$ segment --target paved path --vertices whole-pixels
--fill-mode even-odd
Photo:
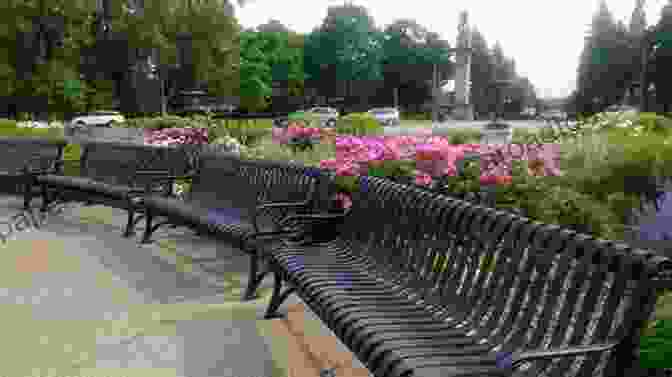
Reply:
[[[0,377],[52,376],[105,377],[163,376],[206,377],[252,377],[319,376],[319,368],[337,365],[361,372],[341,375],[366,376],[352,357],[297,299],[290,300],[284,310],[294,312],[293,320],[260,320],[270,293],[271,278],[264,282],[261,289],[261,298],[248,303],[241,303],[238,299],[246,281],[247,259],[243,253],[211,240],[194,236],[191,232],[168,228],[155,236],[159,243],[140,246],[135,238],[125,239],[120,236],[125,217],[124,212],[103,207],[69,207],[60,214],[49,215],[39,228],[25,224],[9,234],[10,217],[19,212],[20,200],[0,196],[0,219],[5,242],[0,253],[0,301],[3,305],[1,326],[3,354],[17,357],[4,357],[0,367]],[[332,351],[324,352],[325,343]],[[310,356],[322,352],[322,357]],[[308,341],[310,347],[300,345]]]
[[[435,135],[443,135],[451,130],[456,128],[461,129],[468,129],[481,130],[479,129],[489,121],[447,121],[430,127]],[[406,121],[404,127],[385,127],[384,131],[386,135],[412,135],[425,130],[429,128],[426,122],[417,122],[417,126],[414,126],[413,121]],[[543,127],[547,124],[542,121],[531,120],[529,121],[507,121],[514,129],[518,128],[527,129],[538,129]]]

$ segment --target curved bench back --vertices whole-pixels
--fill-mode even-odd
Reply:
[[[426,302],[446,309],[450,317],[457,318],[476,330],[475,337],[482,338],[503,352],[604,342],[612,339],[624,341],[614,351],[581,360],[577,358],[534,362],[532,374],[565,375],[570,368],[580,368],[586,376],[607,367],[613,372],[631,362],[640,329],[651,314],[655,304],[655,294],[651,284],[654,278],[672,271],[672,261],[648,251],[633,249],[626,245],[599,240],[558,227],[535,222],[525,218],[376,178],[365,177],[340,234],[343,241],[357,246],[352,249],[361,253],[379,273],[420,294]]]
[[[198,168],[198,173],[193,181],[191,189],[186,198],[187,200],[194,201],[207,208],[234,208],[240,211],[240,218],[250,219],[257,205],[273,202],[301,202],[313,198],[317,185],[319,172],[312,168],[297,166],[279,162],[241,159],[236,153],[204,152],[199,155]]]
[[[17,194],[22,192],[22,187],[18,185],[15,179],[9,179],[20,177],[24,168],[28,168],[32,170],[46,170],[55,168],[55,163],[61,159],[64,147],[68,143],[62,139],[33,138],[27,137],[4,137],[0,139],[0,181],[0,191],[6,193]]]
[[[83,144],[83,148],[80,167],[80,175],[89,178],[106,183],[136,186],[140,187],[147,183],[151,182],[152,176],[139,176],[135,173],[142,170],[164,171],[164,174],[184,174],[188,169],[188,160],[186,155],[178,149],[169,147],[111,142],[92,142]]]
[[[61,158],[62,152],[67,142],[64,140],[41,138],[17,137],[5,137],[0,139],[0,171],[7,172],[20,172],[24,167],[28,166],[33,169],[48,169],[52,167],[54,162]]]

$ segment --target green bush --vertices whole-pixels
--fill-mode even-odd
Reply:
[[[209,129],[213,137],[219,137],[227,135],[236,139],[243,145],[247,147],[252,147],[258,144],[261,140],[263,138],[270,135],[272,131],[272,120],[268,119],[252,119],[246,120],[232,119],[216,120],[213,127]]]
[[[64,149],[63,156],[64,164],[63,169],[65,175],[70,176],[78,176],[81,156],[81,146],[78,144],[68,144]]]
[[[383,131],[383,127],[374,117],[367,113],[352,113],[338,119],[336,127],[336,131],[340,134],[347,134],[357,136],[361,136],[381,134]]]
[[[63,130],[59,128],[41,128],[5,127],[0,127],[0,136],[7,137],[36,137],[59,138],[63,138]]]
[[[656,113],[640,113],[638,118],[636,122],[643,127],[643,131],[647,132],[651,132],[657,134],[662,134],[667,136],[672,134],[672,118],[667,117],[655,114]]]
[[[481,134],[479,130],[461,129],[449,130],[451,131],[447,135],[449,142],[454,145],[466,144],[475,143],[479,143],[481,138]]]
[[[288,120],[291,122],[298,122],[301,126],[306,127],[320,127],[320,122],[319,118],[316,114],[312,114],[304,111],[298,111],[300,112],[295,112],[288,115]]]
[[[534,137],[533,136],[538,134],[538,131],[534,129],[516,128],[513,129],[512,139],[512,143],[520,144],[524,144],[530,141],[530,137]]]
[[[7,119],[0,119],[0,129],[7,129],[5,128],[13,129],[17,128],[17,123],[15,120]]]
[[[400,117],[401,117],[402,120],[417,121],[426,121],[431,120],[431,113],[429,112],[413,113],[409,112],[407,113],[402,113]]]

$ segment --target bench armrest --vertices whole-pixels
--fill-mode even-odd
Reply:
[[[266,215],[272,219],[275,230],[281,229],[280,224],[283,219],[287,218],[290,212],[308,208],[310,204],[310,200],[306,200],[301,202],[269,203],[260,205],[255,208],[252,218],[252,222],[255,232],[259,232],[260,231],[258,222],[260,217]]]
[[[344,213],[340,214],[313,214],[295,215],[289,216],[280,221],[279,226],[282,228],[298,228],[300,229],[306,226],[329,223],[335,223],[341,220],[343,220],[349,211],[347,209]]]
[[[510,367],[514,370],[522,363],[532,361],[544,359],[550,359],[562,357],[567,357],[587,355],[594,353],[609,351],[620,343],[616,342],[612,342],[610,343],[603,343],[590,345],[586,345],[533,350],[518,352],[513,352],[509,361],[510,365],[502,365]]]
[[[136,177],[137,176],[150,176],[150,179],[158,182],[161,181],[172,181],[182,179],[189,180],[194,178],[196,172],[190,172],[184,175],[171,175],[168,170],[139,170],[134,173]]]
[[[270,231],[266,232],[257,232],[248,235],[243,238],[242,242],[244,245],[256,239],[264,237],[268,237],[273,239],[278,238],[285,236],[290,236],[295,235],[296,232],[292,231]]]

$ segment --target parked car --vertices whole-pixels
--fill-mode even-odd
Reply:
[[[561,121],[566,120],[567,116],[567,114],[561,110],[551,110],[543,113],[541,115],[542,120],[549,121]]]
[[[616,104],[618,105],[612,105],[608,107],[605,109],[605,113],[610,114],[621,114],[634,115],[638,113],[638,109],[634,107],[626,105],[620,105]]]
[[[328,107],[314,107],[304,111],[309,114],[316,116],[319,120],[321,126],[326,127],[332,128],[336,126],[336,123],[340,115],[337,109]]]
[[[88,113],[81,113],[77,114],[67,123],[71,126],[79,127],[98,126],[105,126],[110,127],[116,124],[126,122],[124,117],[119,111],[95,111]]]
[[[383,108],[374,108],[366,112],[371,115],[380,123],[384,126],[399,126],[401,122],[400,121],[400,113],[397,108],[389,107]]]

